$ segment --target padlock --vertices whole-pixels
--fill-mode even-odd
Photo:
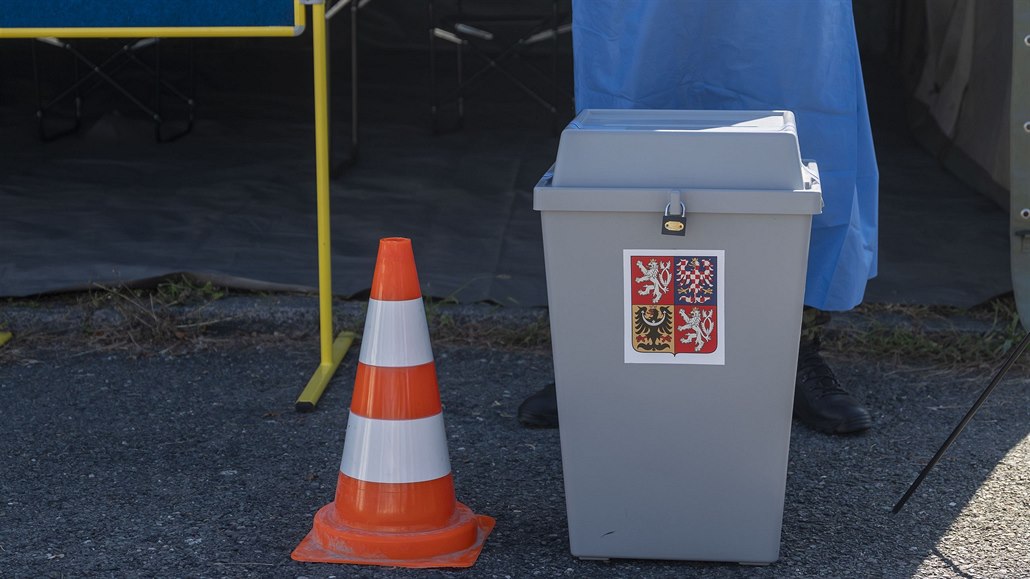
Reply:
[[[686,211],[684,203],[680,202],[681,212],[679,216],[674,215],[670,215],[670,211],[672,204],[671,202],[665,207],[661,228],[661,233],[665,235],[685,236],[685,217]]]

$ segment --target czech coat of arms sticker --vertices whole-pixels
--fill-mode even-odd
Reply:
[[[725,256],[723,250],[624,250],[625,363],[694,364],[721,365],[725,364],[724,345],[725,341],[724,320],[725,316],[724,287]]]

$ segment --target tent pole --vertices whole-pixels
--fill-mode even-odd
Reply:
[[[923,469],[905,493],[892,509],[892,513],[897,514],[911,497],[929,473],[968,424],[995,388],[1001,381],[1015,362],[1030,344],[1030,332],[1027,332],[1019,343],[1011,349],[1010,353],[989,384],[929,462]]]

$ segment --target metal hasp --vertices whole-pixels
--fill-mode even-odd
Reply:
[[[299,412],[313,410],[355,337],[354,333],[344,332],[334,340],[333,326],[330,229],[330,175],[328,109],[327,25],[324,3],[320,0],[301,0],[312,4],[312,17],[314,89],[316,156],[317,232],[318,245],[320,345],[320,364],[294,405]]]
[[[670,195],[670,200],[665,208],[660,232],[664,235],[685,236],[686,232],[686,206],[680,199],[680,191],[673,191]],[[678,216],[670,213],[671,209],[678,204],[680,212]]]

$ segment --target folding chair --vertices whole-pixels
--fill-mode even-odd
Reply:
[[[501,13],[488,11],[490,3],[472,2],[482,12],[465,12],[463,0],[452,3],[453,14],[439,15],[435,0],[428,0],[429,21],[432,129],[435,134],[441,132],[440,115],[442,108],[453,103],[456,108],[456,120],[451,129],[461,128],[464,122],[465,96],[491,72],[497,72],[551,114],[551,131],[557,135],[559,110],[563,109],[563,103],[572,103],[572,95],[563,88],[558,77],[559,39],[571,31],[571,8],[567,1],[559,0],[519,3],[519,12]],[[447,96],[442,98],[438,80],[437,53],[439,49],[437,40],[455,45],[457,77],[457,87]],[[543,42],[550,42],[550,72],[543,71],[527,59],[528,52]],[[465,51],[478,55],[484,65],[466,77],[464,69]],[[517,5],[504,7],[509,11]]]
[[[78,131],[81,125],[83,101],[87,94],[104,85],[112,87],[153,120],[155,129],[155,137],[158,142],[167,142],[175,140],[189,133],[193,128],[195,103],[192,96],[188,96],[162,78],[161,57],[161,40],[157,38],[147,38],[126,42],[104,60],[96,62],[70,42],[58,38],[46,37],[35,39],[40,43],[65,50],[71,55],[74,80],[68,87],[49,100],[44,100],[36,42],[32,44],[32,55],[38,103],[37,116],[40,138],[44,141],[51,141]],[[153,100],[149,104],[133,93],[118,79],[118,75],[130,64],[154,79]],[[164,94],[170,95],[185,105],[186,112],[185,127],[166,132],[162,104]],[[48,117],[51,111],[70,100],[73,108],[71,125],[50,131],[48,127]],[[195,85],[193,65],[193,42],[189,41],[189,85],[191,94]],[[147,63],[138,55],[148,48],[152,50],[153,64]],[[79,70],[82,64],[89,71],[84,74]]]
[[[340,176],[357,162],[359,150],[358,67],[358,33],[359,11],[367,5],[371,0],[336,0],[336,2],[327,5],[325,18],[328,21],[345,9],[349,7],[350,19],[350,72],[351,104],[350,119],[351,129],[349,150],[337,161],[331,161],[331,176],[335,178]],[[332,150],[336,148],[333,138],[334,131],[330,129],[330,146]],[[332,81],[332,73],[327,80],[331,86]],[[329,50],[329,59],[332,54]]]

